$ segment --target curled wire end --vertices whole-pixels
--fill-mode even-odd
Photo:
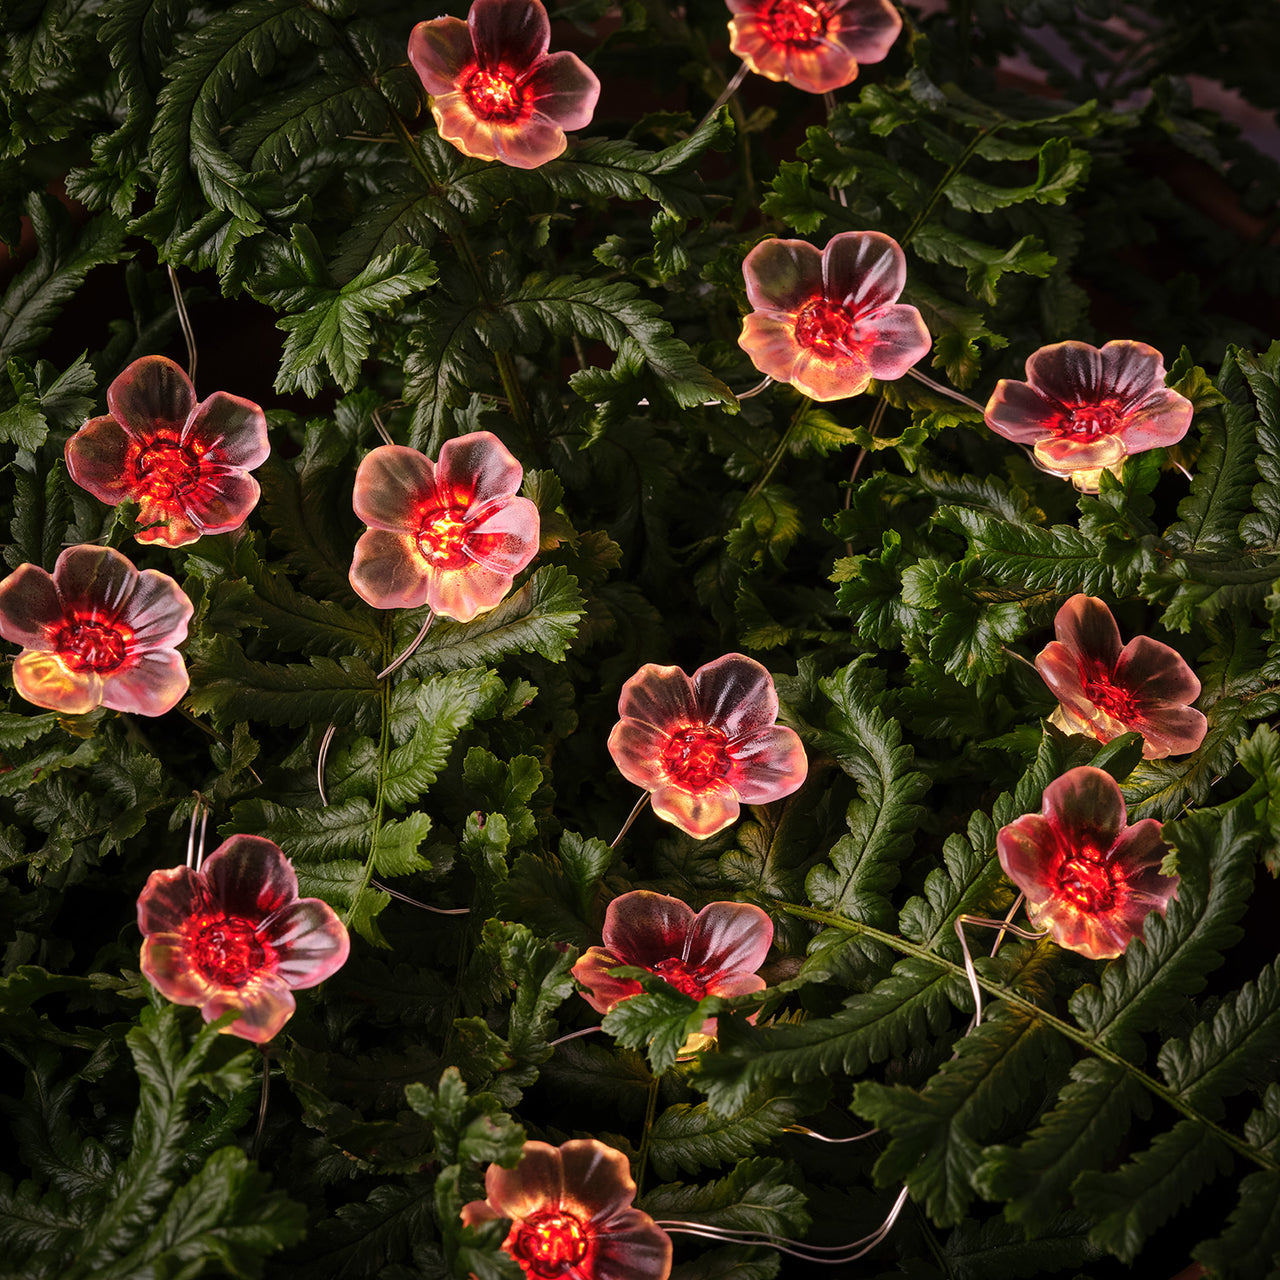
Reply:
[[[609,846],[610,849],[616,848],[649,802],[652,794],[646,790],[636,803],[616,836]]]
[[[400,654],[396,656],[388,666],[378,673],[378,680],[384,679],[395,671],[411,658],[423,642],[435,619],[434,611],[428,611],[427,616],[419,631],[411,642]]]
[[[195,802],[190,822],[185,866],[199,872],[204,859],[205,840],[210,807],[198,790],[195,794]],[[198,843],[196,833],[197,819],[200,825]]]
[[[961,945],[966,973],[974,1000],[975,1012],[969,1030],[975,1029],[981,1022],[983,1009],[981,991],[964,929],[965,923],[999,931],[997,945],[992,954],[998,949],[999,942],[1005,933],[1010,933],[1025,940],[1035,941],[1048,936],[1048,930],[1038,931],[1025,930],[1010,923],[1009,918],[998,920],[966,914],[959,915],[954,922],[954,928]],[[1015,911],[1020,903],[1020,899],[1014,906]]]
[[[331,723],[326,729],[319,745],[316,768],[317,786],[322,805],[327,806],[329,802],[325,788],[325,771],[328,754],[334,737],[336,733],[336,725]]]
[[[721,1242],[771,1248],[779,1252],[813,1263],[824,1265],[841,1265],[863,1257],[887,1237],[900,1215],[908,1196],[908,1188],[903,1186],[884,1221],[873,1233],[858,1240],[840,1246],[819,1246],[763,1232],[739,1231],[681,1220],[658,1220],[656,1225],[671,1233],[689,1234]]]
[[[766,390],[773,384],[774,380],[771,376],[766,375],[763,380],[752,387],[741,393],[737,393],[736,398],[740,401],[758,396]]]
[[[832,1137],[817,1132],[806,1126],[798,1124],[787,1126],[784,1132],[796,1133],[820,1141],[832,1144],[841,1144],[858,1142],[875,1135],[880,1132],[877,1127],[859,1134],[843,1137]]]
[[[371,888],[384,892],[390,896],[422,910],[441,915],[463,915],[470,914],[470,908],[465,907],[449,909],[440,908],[431,906],[401,892],[383,884],[375,879],[371,879],[369,883]]]

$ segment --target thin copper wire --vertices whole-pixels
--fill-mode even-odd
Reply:
[[[435,619],[434,611],[428,610],[426,618],[419,631],[409,645],[400,654],[396,656],[388,666],[378,673],[377,679],[381,680],[386,678],[404,664],[417,650],[423,642]]]
[[[564,1043],[602,1030],[600,1025],[589,1027],[567,1034],[549,1042],[549,1047],[554,1047]]]
[[[877,1127],[859,1134],[843,1137],[829,1137],[800,1124],[794,1124],[786,1127],[783,1131],[800,1134],[830,1144],[842,1144],[858,1142],[875,1135],[881,1132]]]
[[[176,273],[172,265],[168,265],[167,270],[174,297],[179,323],[186,343],[188,355],[188,377],[194,383],[196,375],[197,361],[197,351],[193,329],[178,282]]]
[[[210,809],[200,792],[195,792],[196,799],[190,822],[185,866],[198,872],[203,864],[205,843],[208,820]],[[196,826],[198,818],[200,822],[200,830],[198,847],[196,836]]]
[[[1048,930],[1032,932],[1012,925],[1007,920],[1001,921],[961,913],[955,920],[954,927],[962,948],[965,969],[974,999],[975,1011],[973,1019],[968,1030],[972,1031],[981,1023],[983,1008],[981,991],[963,927],[967,923],[1011,933],[1025,940],[1038,940],[1048,936]]]
[[[744,61],[734,75],[728,82],[724,89],[698,124],[694,132],[704,127],[720,108],[726,104],[743,82],[749,69]]]
[[[611,849],[616,848],[651,799],[651,793],[645,791],[633,808],[616,836],[609,846]]]
[[[325,788],[325,770],[328,754],[334,737],[336,733],[336,724],[331,723],[326,729],[319,745],[316,764],[317,786],[322,805],[327,806],[329,802]]]
[[[431,906],[399,891],[383,884],[375,879],[370,879],[370,887],[386,893],[392,897],[423,910],[436,914],[445,915],[462,915],[471,913],[469,907],[446,909]]]

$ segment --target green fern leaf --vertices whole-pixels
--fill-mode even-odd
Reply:
[[[1065,1046],[1058,1035],[1022,1010],[998,1004],[985,1021],[957,1043],[956,1054],[937,1071],[921,1091],[864,1081],[854,1087],[853,1109],[892,1135],[888,1147],[875,1165],[880,1186],[905,1181],[936,1223],[947,1226],[960,1222],[974,1194],[972,1175],[981,1162],[983,1145],[1000,1121],[1064,1066]]]
[[[1153,1233],[1161,1227],[1207,1183],[1232,1168],[1232,1153],[1219,1136],[1193,1120],[1182,1120],[1170,1131],[1160,1134],[1150,1146],[1113,1173],[1087,1172],[1076,1183],[1077,1204],[1095,1220],[1090,1239],[1131,1264]]]
[[[1277,1259],[1280,1255],[1280,1172],[1257,1172],[1246,1177],[1240,1185],[1238,1202],[1222,1235],[1193,1249],[1193,1256],[1221,1280],[1275,1280],[1280,1274]]]
[[[1116,1063],[1090,1058],[1074,1064],[1070,1081],[1060,1090],[1056,1101],[1019,1146],[988,1146],[973,1173],[974,1188],[990,1199],[1007,1201],[1006,1216],[1033,1234],[1041,1223],[1062,1211],[1069,1204],[1072,1184],[1083,1171],[1102,1167],[1121,1143],[1133,1114],[1149,1115],[1151,1099],[1124,1068]]]
[[[1261,479],[1250,494],[1254,512],[1245,516],[1240,525],[1240,535],[1248,549],[1280,550],[1280,341],[1276,341],[1265,354],[1256,356],[1240,351],[1235,352],[1236,365],[1245,378],[1256,401],[1258,418],[1255,428],[1257,450],[1253,459]]]
[[[803,1196],[784,1162],[769,1158],[751,1158],[740,1161],[728,1177],[702,1185],[666,1184],[655,1188],[641,1199],[638,1206],[654,1218],[688,1219],[730,1230],[765,1232],[791,1238],[804,1234],[810,1223]]]
[[[1048,1218],[1034,1239],[1026,1240],[1020,1229],[996,1217],[979,1224],[964,1223],[950,1233],[943,1246],[946,1263],[956,1280],[1021,1280],[1025,1277],[1041,1277],[1069,1268],[1079,1268],[1100,1258],[1104,1253],[1088,1240],[1089,1220],[1077,1212]]]

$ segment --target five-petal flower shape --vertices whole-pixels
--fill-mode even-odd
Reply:
[[[601,947],[590,947],[573,966],[573,975],[583,987],[585,999],[603,1014],[644,989],[636,979],[612,974],[619,965],[647,969],[686,995],[699,1000],[709,995],[738,996],[763,990],[767,984],[756,972],[764,962],[773,940],[773,922],[763,910],[753,905],[728,901],[712,902],[696,913],[680,899],[645,890],[633,890],[614,899],[607,908]],[[709,1019],[701,1029],[705,1037],[715,1036],[716,1019]]]
[[[200,1007],[207,1023],[232,1010],[239,1014],[225,1032],[258,1043],[266,1043],[278,1033],[296,1009],[292,991],[315,986],[338,970],[349,954],[348,932],[332,909],[320,899],[299,898],[296,872],[277,844],[255,835],[232,835],[196,871],[186,866],[152,872],[137,904],[138,926],[145,938],[141,951],[141,971],[162,994],[175,1003]]]
[[[184,641],[194,606],[172,578],[156,570],[138,571],[124,555],[110,548],[79,544],[60,553],[52,574],[33,564],[23,564],[0,583],[0,636],[24,647],[12,665],[16,690],[30,703],[65,714],[82,714],[98,707],[158,717],[177,705],[190,683],[178,645]]]
[[[703,666],[690,679],[680,667],[646,664],[624,684],[619,701],[620,720],[609,735],[608,750],[625,778],[651,792],[654,812],[696,838],[705,839],[738,819],[741,803],[765,804],[797,791],[807,775],[807,757],[795,731],[776,724],[779,703],[771,676],[759,662],[734,652]]]
[[[1121,648],[1119,629],[1110,610],[1102,600],[1079,593],[1067,600],[1055,617],[1056,637],[1038,655],[1034,664],[1060,703],[1050,721],[1067,732],[1089,735],[1104,743],[1127,732],[1140,732],[1144,739],[1143,756],[1149,760],[1197,750],[1206,735],[1206,716],[1189,705],[1200,695],[1201,683],[1175,649],[1146,636],[1137,636]]]
[[[548,53],[551,23],[540,0],[474,0],[466,21],[446,16],[418,23],[410,34],[408,57],[431,97],[431,109],[441,137],[469,156],[529,170],[557,158],[567,147],[566,131],[584,128],[591,120],[600,91],[599,79],[571,52]]]
[[[532,501],[516,495],[523,477],[523,468],[494,434],[480,431],[445,442],[435,463],[414,449],[393,445],[374,448],[357,469],[353,499],[354,511],[370,528],[358,540],[350,573],[353,589],[375,608],[415,608],[427,603],[435,613],[463,623],[498,605],[510,589],[514,578],[537,554],[540,532],[539,512]]]
[[[511,1229],[502,1247],[533,1280],[666,1280],[671,1270],[672,1247],[670,1236],[632,1204],[637,1191],[626,1155],[594,1139],[575,1139],[556,1147],[539,1141],[525,1142],[520,1160],[511,1170],[492,1163],[485,1173],[485,1200],[467,1203],[460,1212],[463,1224],[470,1227],[498,1219],[510,1219]]]
[[[1166,385],[1162,353],[1140,341],[1112,340],[1099,349],[1074,339],[1042,347],[1026,360],[1027,382],[1001,379],[985,408],[985,422],[994,431],[1017,443],[1031,446],[1037,462],[1046,470],[1071,479],[1084,492],[1097,492],[1100,470],[1117,467],[1127,455],[1177,443],[1186,433],[1194,416],[1192,402]]]
[[[260,498],[260,487],[248,471],[264,463],[270,451],[265,418],[258,404],[220,391],[197,404],[193,383],[179,366],[163,356],[147,356],[133,362],[111,384],[106,395],[110,414],[88,420],[65,444],[65,459],[71,479],[99,499],[113,505],[128,499],[140,504],[138,542],[180,547],[206,534],[231,531],[241,526]]]
[[[743,266],[748,301],[754,309],[745,317],[739,343],[759,371],[817,400],[828,401],[862,393],[873,377],[886,382],[900,378],[929,351],[932,340],[917,308],[896,302],[905,284],[906,264],[902,248],[890,237],[876,231],[837,233],[822,251],[802,240],[765,239],[747,255]]]
[[[825,93],[851,83],[858,76],[859,66],[883,60],[900,32],[903,20],[890,0],[726,0],[733,17],[729,24],[731,50],[755,73],[811,93]]]
[[[1007,877],[1026,895],[1028,916],[1035,928],[1046,929],[1056,944],[1094,959],[1114,958],[1123,952],[1131,939],[1142,934],[1145,918],[1154,910],[1163,915],[1177,890],[1178,878],[1161,875],[1160,866],[1168,850],[1162,839],[1162,823],[1148,818],[1130,826],[1119,786],[1107,773],[1090,765],[1072,769],[1049,785],[1043,794],[1042,813],[1024,815],[997,832],[997,852]]]

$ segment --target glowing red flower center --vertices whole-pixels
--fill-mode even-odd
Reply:
[[[683,959],[672,957],[658,962],[648,967],[650,971],[663,979],[682,993],[700,1000],[706,995],[706,980],[700,969],[691,969]]]
[[[841,349],[847,349],[856,343],[856,326],[844,306],[819,297],[807,303],[798,314],[795,327],[795,339],[801,347],[815,350],[820,356],[831,356]]]
[[[92,670],[98,672],[114,671],[122,664],[127,652],[127,639],[119,626],[89,617],[75,621],[60,630],[54,642],[54,648],[63,658],[71,669],[77,671]]]
[[[1067,409],[1058,428],[1061,433],[1078,440],[1093,440],[1099,436],[1117,433],[1121,425],[1123,410],[1117,401],[1102,401],[1073,406]]]
[[[722,730],[709,726],[698,725],[685,728],[670,736],[662,751],[662,766],[668,777],[692,790],[703,790],[730,771],[731,763],[726,751],[727,737]]]
[[[196,451],[173,440],[159,438],[145,446],[138,455],[135,464],[138,488],[147,496],[159,501],[168,501],[185,494],[200,482],[200,461]]]
[[[582,1262],[588,1252],[589,1242],[587,1231],[577,1217],[561,1210],[548,1209],[539,1212],[526,1219],[517,1231],[510,1250],[527,1274],[547,1280],[564,1275],[569,1269]]]
[[[1086,851],[1063,863],[1058,873],[1058,881],[1063,894],[1084,912],[1095,913],[1111,910],[1115,902],[1115,886],[1113,873],[1104,861]]]
[[[827,18],[822,4],[806,3],[802,0],[772,0],[765,7],[759,18],[760,25],[767,37],[774,42],[799,47],[807,47],[817,42],[827,26]]]
[[[243,917],[220,915],[197,922],[197,931],[190,948],[192,964],[209,980],[223,986],[241,987],[268,962],[266,947],[257,936],[253,923]]]
[[[467,523],[461,517],[461,509],[433,509],[424,515],[417,537],[417,542],[422,555],[434,566],[445,569],[456,569],[467,563],[468,559],[463,549]]]
[[[1091,678],[1087,678],[1082,682],[1083,692],[1090,702],[1113,718],[1123,723],[1130,723],[1137,715],[1137,700],[1133,693],[1126,689],[1114,685],[1106,674],[1100,673]]]
[[[507,75],[477,67],[463,83],[463,92],[475,115],[486,121],[501,123],[511,122],[520,117],[524,103],[524,92],[518,83]]]

